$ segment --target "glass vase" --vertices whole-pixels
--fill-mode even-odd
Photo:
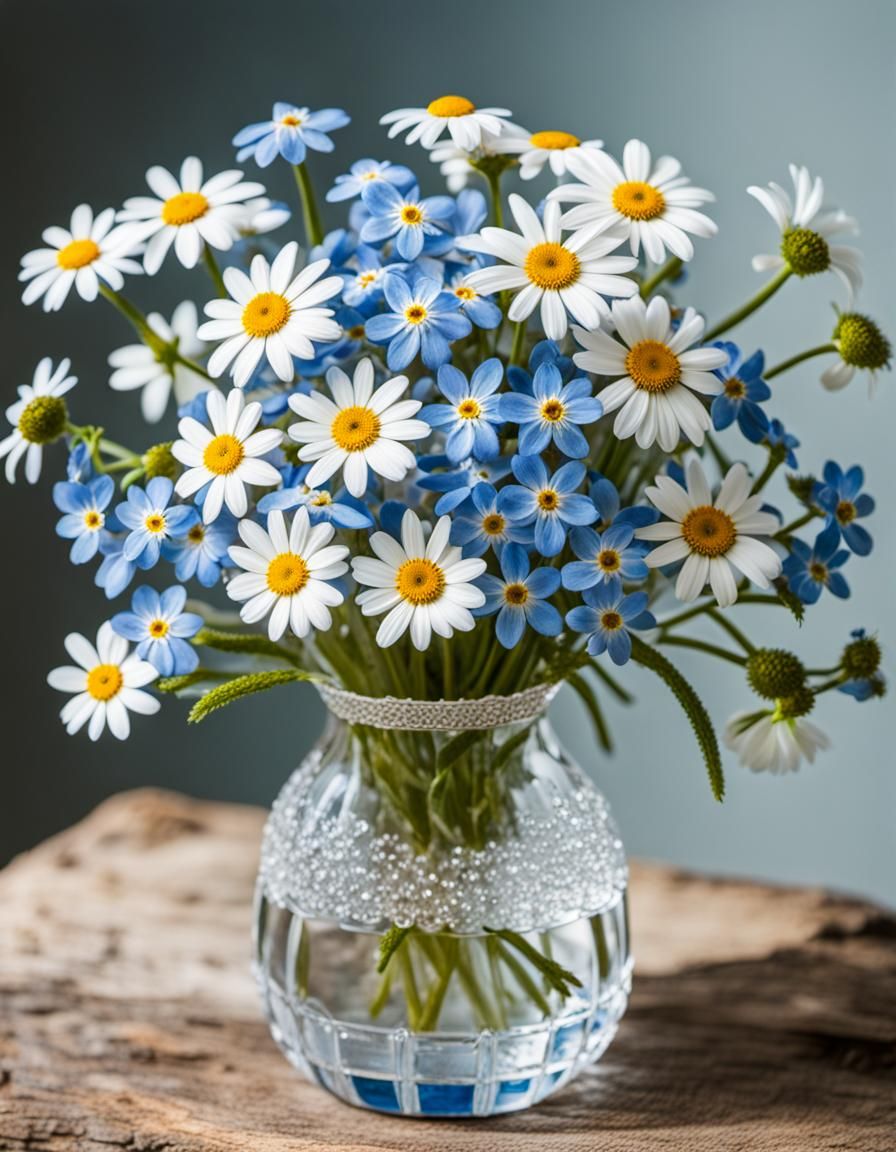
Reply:
[[[331,710],[322,738],[285,785],[266,823],[256,901],[255,969],[272,1035],[291,1062],[315,1082],[350,1104],[410,1116],[486,1116],[526,1108],[556,1091],[606,1050],[626,1006],[631,977],[626,900],[627,869],[621,839],[602,795],[562,749],[544,712],[555,689],[541,686],[512,697],[448,703],[365,698],[330,689],[322,692]]]

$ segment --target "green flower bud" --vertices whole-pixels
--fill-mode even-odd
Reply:
[[[839,316],[832,338],[838,342],[838,347],[841,358],[848,364],[859,369],[877,370],[888,366],[891,354],[891,345],[876,323],[869,318],[859,313],[844,313]]]
[[[756,694],[767,699],[778,699],[782,697],[789,697],[802,690],[805,682],[806,673],[802,662],[791,652],[781,649],[762,648],[753,652],[747,660],[746,669],[749,684]]]
[[[801,476],[796,474],[787,474],[786,481],[788,487],[795,498],[805,505],[810,505],[814,485],[817,483],[815,476],[810,475]]]
[[[53,442],[63,435],[68,419],[68,412],[64,398],[53,396],[38,396],[29,402],[20,415],[17,427],[23,438],[30,443],[41,445]]]
[[[876,673],[880,665],[882,653],[878,640],[873,636],[861,636],[850,642],[844,649],[841,659],[841,666],[848,679],[869,679]]]
[[[815,695],[810,688],[803,686],[794,693],[778,699],[775,716],[775,720],[784,720],[795,719],[807,715],[813,710],[815,702]]]
[[[818,274],[827,270],[830,265],[830,254],[827,242],[819,233],[806,228],[790,228],[783,233],[780,247],[781,254],[794,273],[801,277]]]
[[[177,477],[180,466],[171,451],[172,442],[162,442],[151,447],[142,455],[142,462],[145,476],[148,481],[159,476],[173,480]]]

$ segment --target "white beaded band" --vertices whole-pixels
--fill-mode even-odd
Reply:
[[[533,720],[543,713],[559,689],[560,683],[536,684],[510,696],[491,695],[471,700],[445,700],[431,701],[408,698],[363,696],[325,684],[319,684],[318,689],[326,705],[334,715],[350,723],[384,729],[446,731],[490,729],[513,723],[523,723]]]

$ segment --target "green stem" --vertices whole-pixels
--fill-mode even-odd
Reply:
[[[780,529],[775,535],[777,537],[787,537],[812,520],[818,517],[819,514],[813,509],[808,511],[803,515]]]
[[[133,326],[143,342],[155,352],[160,351],[166,344],[151,329],[146,318],[141,311],[121,294],[100,281],[99,286],[100,294],[116,308]]]
[[[762,491],[771,478],[784,461],[781,455],[773,449],[770,449],[768,459],[765,467],[754,483],[751,492],[754,495]]]
[[[700,651],[738,665],[742,666],[746,664],[746,658],[712,644],[702,641],[690,638],[674,636],[666,636],[660,635],[659,643],[668,645],[685,647]]]
[[[509,364],[522,365],[524,356],[527,321],[522,319],[515,324],[513,340]]]
[[[703,341],[707,343],[739,324],[765,303],[787,280],[792,274],[792,270],[787,264],[777,275],[767,282],[761,290],[750,300],[740,308],[728,315],[711,329],[704,334]]]
[[[450,640],[442,638],[443,689],[444,699],[449,700],[454,699],[456,694],[454,660],[454,651]]]
[[[203,249],[203,259],[212,281],[220,297],[225,298],[229,296],[220,267],[209,244],[205,243]]]
[[[730,469],[732,465],[732,461],[725,453],[711,434],[707,433],[705,439],[707,445],[718,466],[723,473],[727,473]]]
[[[640,294],[643,299],[648,299],[653,292],[666,280],[675,278],[680,273],[683,261],[678,257],[672,257],[651,276],[643,282],[640,288]]]
[[[293,166],[296,183],[302,206],[306,242],[309,248],[322,244],[324,235],[322,224],[315,196],[312,182],[305,162]]]
[[[493,222],[496,227],[503,228],[504,224],[503,203],[502,203],[500,187],[500,177],[501,173],[497,171],[487,170],[486,177],[489,185],[492,202]]]
[[[743,649],[749,655],[755,651],[755,647],[742,631],[734,625],[734,623],[721,613],[717,608],[711,606],[708,610],[708,614],[713,620],[717,624],[725,630]]]
[[[763,379],[768,380],[815,356],[837,352],[836,346],[830,342],[809,349],[791,357],[763,373]]]

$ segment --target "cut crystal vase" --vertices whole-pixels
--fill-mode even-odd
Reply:
[[[256,901],[254,966],[273,1037],[292,1063],[313,1081],[348,1103],[390,1113],[415,1116],[487,1116],[526,1108],[556,1091],[606,1050],[626,1006],[631,974],[626,903],[627,870],[622,843],[603,796],[560,746],[545,712],[556,687],[538,686],[514,696],[443,702],[367,698],[323,687],[330,718],[322,737],[282,790],[266,823]]]

